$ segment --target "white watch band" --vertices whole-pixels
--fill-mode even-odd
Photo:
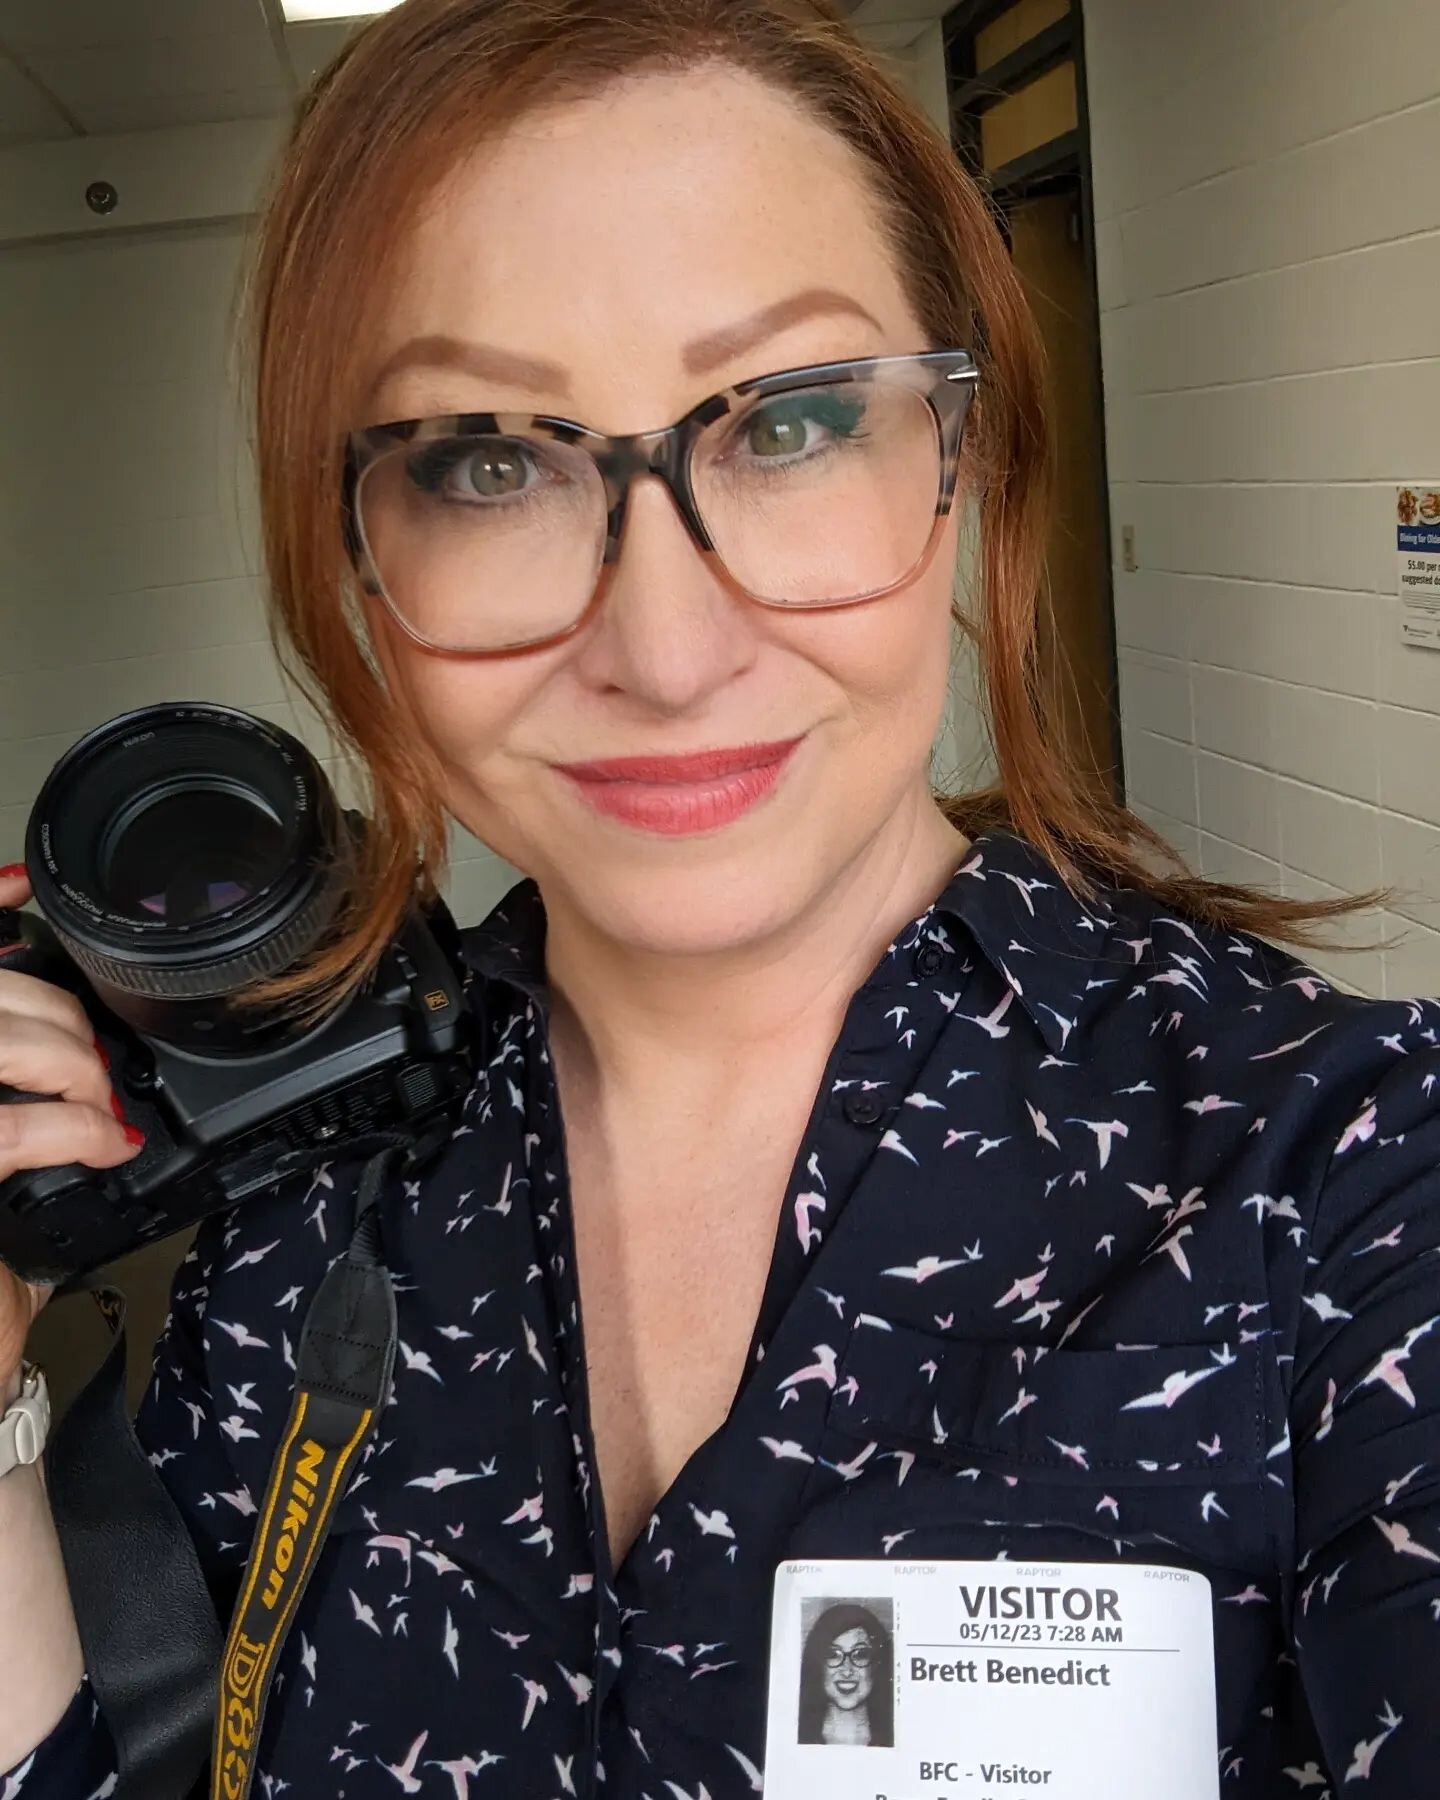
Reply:
[[[22,1364],[22,1383],[19,1396],[0,1418],[0,1479],[17,1467],[33,1464],[38,1461],[44,1449],[50,1424],[50,1408],[48,1387],[43,1370],[36,1364]]]

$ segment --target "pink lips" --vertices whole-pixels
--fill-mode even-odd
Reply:
[[[774,788],[790,755],[801,740],[795,739],[673,756],[639,756],[557,766],[557,770],[601,814],[640,829],[664,835],[686,835],[717,828],[740,817]]]

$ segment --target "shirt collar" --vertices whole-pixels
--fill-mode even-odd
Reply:
[[[935,937],[937,917],[958,924],[1011,988],[1052,1054],[1064,1054],[1093,994],[1088,984],[1114,919],[1101,902],[1087,908],[1064,884],[1058,871],[1035,847],[1009,830],[993,829],[976,837],[939,897],[904,938]],[[545,915],[537,883],[527,877],[510,890],[484,921],[460,935],[465,963],[485,977],[504,980],[543,1005],[547,994],[544,967]]]
[[[1109,981],[1092,977],[1115,919],[1105,902],[1105,882],[1097,882],[1099,897],[1087,906],[1066,887],[1058,870],[1037,848],[1013,832],[999,827],[978,835],[930,912],[958,922],[1012,990],[1051,1052],[1058,1056],[1073,1048],[1072,1037],[1081,1027],[1095,990]]]

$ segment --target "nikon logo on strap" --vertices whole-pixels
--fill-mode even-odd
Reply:
[[[378,1253],[374,1201],[392,1154],[386,1150],[371,1159],[361,1177],[354,1234],[349,1250],[326,1271],[308,1311],[297,1352],[295,1393],[280,1450],[275,1459],[223,1657],[211,1769],[211,1800],[248,1800],[253,1782],[254,1754],[278,1657],[352,1469],[388,1394],[397,1338],[393,1286]]]

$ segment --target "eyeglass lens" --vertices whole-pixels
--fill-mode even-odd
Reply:
[[[924,553],[934,522],[942,455],[934,414],[918,389],[893,373],[883,378],[824,383],[765,396],[712,422],[696,442],[691,466],[696,505],[730,575],[750,594],[775,605],[831,604],[883,591],[903,580]],[[530,642],[568,630],[586,610],[601,570],[607,527],[606,487],[594,460],[578,446],[537,434],[438,438],[399,446],[368,467],[358,485],[357,508],[367,547],[389,601],[420,636],[442,647],[486,649]]]
[[[867,1669],[871,1660],[871,1646],[861,1645],[848,1651],[832,1646],[826,1655],[826,1666],[835,1669],[841,1668],[848,1662],[857,1669]]]

